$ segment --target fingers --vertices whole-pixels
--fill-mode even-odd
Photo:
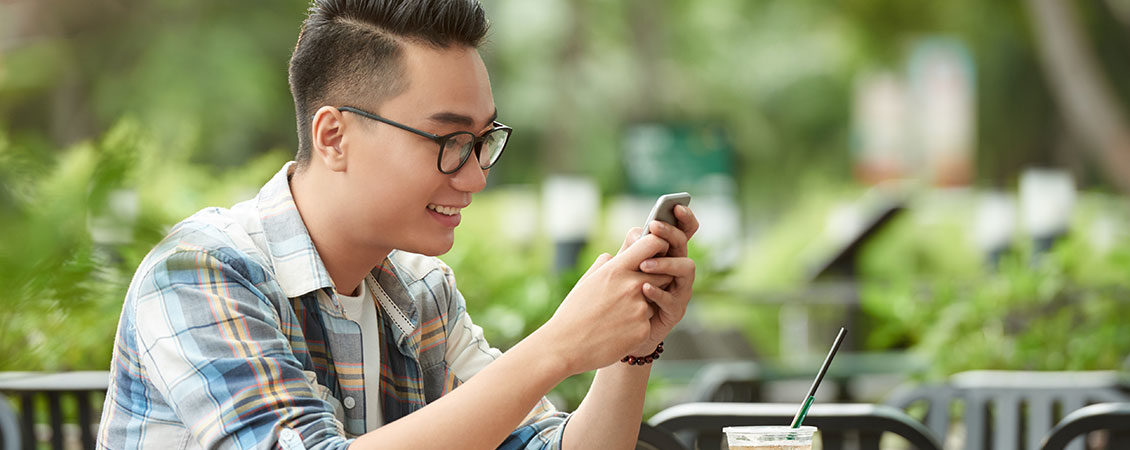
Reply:
[[[660,237],[669,243],[669,248],[666,254],[661,256],[671,256],[678,257],[687,255],[687,242],[688,238],[682,230],[672,225],[659,221],[652,221],[649,225],[650,233]]]
[[[669,285],[674,281],[674,277],[669,275],[663,274],[643,274],[642,282],[663,288]]]
[[[628,232],[620,250],[617,253],[623,252],[625,250],[629,247],[640,238],[643,232],[641,227],[632,227]]]
[[[613,260],[622,267],[632,271],[636,271],[641,263],[646,259],[650,258],[657,254],[662,254],[668,251],[669,245],[667,241],[660,237],[655,235],[648,235],[640,238],[614,257]]]
[[[653,323],[657,320],[667,321],[672,325],[680,321],[684,314],[686,309],[686,303],[680,300],[678,296],[650,283],[643,284],[643,294],[658,310],[650,319]]]
[[[677,258],[667,257],[647,259],[640,264],[640,270],[646,274],[670,277],[671,282],[663,283],[656,283],[651,280],[645,280],[679,297],[685,296],[689,297],[689,292],[685,292],[693,285],[696,267],[694,261],[685,257]]]
[[[645,273],[652,274],[662,274],[680,278],[693,277],[696,268],[694,261],[689,258],[683,257],[658,257],[645,260],[639,265],[639,270]]]
[[[597,270],[614,257],[607,253],[603,253],[598,256],[594,262],[586,271],[580,278],[580,280],[583,280],[589,276],[593,272]]]
[[[674,211],[679,228],[683,231],[688,241],[696,233],[699,228],[699,223],[693,212],[689,207],[682,205],[676,205]]]

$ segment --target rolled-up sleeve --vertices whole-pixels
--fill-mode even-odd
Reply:
[[[152,268],[139,285],[133,312],[140,364],[157,392],[172,408],[200,446],[206,448],[291,448],[334,449],[347,447],[351,441],[346,438],[331,406],[317,395],[281,330],[290,324],[282,324],[275,306],[255,285],[264,278],[262,268],[246,260],[208,252],[180,250],[171,253]]]

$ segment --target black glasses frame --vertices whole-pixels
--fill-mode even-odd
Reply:
[[[492,123],[493,128],[479,136],[467,131],[461,131],[444,135],[438,135],[411,127],[363,110],[355,107],[347,106],[336,107],[340,111],[354,113],[370,119],[375,120],[430,139],[439,145],[439,152],[437,158],[437,169],[444,174],[452,174],[457,172],[462,168],[473,152],[478,157],[482,150],[482,145],[486,140],[487,136],[500,130],[505,130],[506,138],[494,159],[485,166],[479,165],[481,169],[485,170],[494,166],[500,158],[508,142],[513,129],[497,121]],[[444,150],[448,141],[456,136],[465,134],[471,136],[470,150],[464,155],[461,151],[459,164],[453,170],[447,171],[443,169],[442,165]]]

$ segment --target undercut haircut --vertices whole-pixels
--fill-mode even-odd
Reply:
[[[451,48],[454,44],[478,49],[490,27],[479,0],[313,0],[289,64],[289,83],[296,109],[298,145],[296,160],[300,169],[308,166],[312,153],[311,121],[315,112],[323,106],[343,106],[346,100],[351,104],[362,98],[375,106],[403,92],[409,86],[405,78],[402,46],[405,41],[437,48]]]

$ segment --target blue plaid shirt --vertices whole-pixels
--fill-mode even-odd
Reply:
[[[380,406],[386,423],[403,417],[452,390],[501,354],[487,345],[480,328],[472,324],[450,269],[436,258],[395,251],[365,279],[378,299],[379,342],[361,341],[360,326],[347,318],[296,207],[288,186],[294,163],[287,163],[253,199],[227,209],[207,208],[178,224],[139,266],[126,297],[115,342],[110,381],[98,437],[99,448],[343,448],[366,431],[364,365],[362,345],[380,345]],[[517,449],[559,449],[567,414],[558,413],[544,397],[500,448]]]

